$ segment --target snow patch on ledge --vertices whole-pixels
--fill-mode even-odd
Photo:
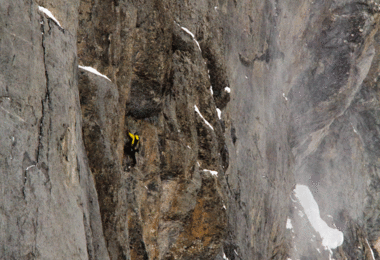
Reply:
[[[27,171],[32,168],[37,166],[35,165],[31,165],[29,166],[24,170]]]
[[[216,108],[217,114],[218,114],[218,118],[221,120],[221,113],[222,113],[220,109],[218,108]]]
[[[219,172],[206,169],[203,169],[203,171],[207,171],[211,173],[213,176],[217,176],[219,174],[217,173]]]
[[[214,130],[214,129],[210,123],[206,120],[200,112],[197,106],[195,104],[194,107],[195,110],[200,116],[204,121],[206,124],[207,125],[213,130]]]
[[[79,66],[81,65],[77,66],[81,69],[85,70],[97,75],[107,79],[107,80],[112,81],[105,75],[100,73],[100,72],[95,69],[91,67],[85,66]]]
[[[286,224],[286,229],[293,229],[293,226],[291,222],[291,220],[288,216]]]
[[[312,226],[320,235],[322,239],[322,243],[325,248],[329,250],[334,249],[343,244],[344,238],[343,233],[336,229],[329,227],[325,221],[321,219],[318,205],[313,196],[311,192],[307,186],[297,184],[295,190],[294,188],[295,195],[299,201],[303,208],[305,213],[309,220]]]
[[[351,123],[352,128],[355,133],[358,134],[358,133],[353,124]]]
[[[48,17],[49,18],[53,20],[58,26],[62,28],[61,24],[59,22],[53,15],[49,10],[41,6],[38,7],[39,11],[40,11],[47,15]]]
[[[224,90],[228,93],[232,92],[230,91],[232,90],[228,87],[224,87],[226,88]]]

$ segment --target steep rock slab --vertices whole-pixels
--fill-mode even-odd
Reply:
[[[2,225],[0,255],[7,259],[48,259],[52,258],[73,259],[107,259],[100,218],[96,192],[83,148],[81,129],[81,118],[77,88],[76,43],[75,34],[60,27],[43,13],[38,10],[38,6],[33,2],[14,1],[1,4],[1,98],[1,121],[6,123],[2,126],[3,131],[1,143],[1,215]]]
[[[84,71],[80,72],[79,88],[81,93],[81,103],[84,120],[84,140],[91,168],[94,173],[100,203],[102,219],[107,246],[111,259],[118,259],[118,257],[129,257],[129,237],[127,224],[127,196],[129,189],[128,175],[124,174],[122,167],[124,155],[124,146],[127,135],[125,125],[126,99],[130,90],[130,85],[132,70],[132,62],[133,40],[135,35],[136,9],[133,4],[126,1],[80,1],[79,12],[79,27],[77,35],[79,65],[92,67],[109,78],[111,82],[103,78]]]
[[[81,107],[83,118],[83,139],[89,161],[89,166],[94,176],[98,195],[105,235],[111,257],[119,251],[122,244],[127,244],[127,234],[122,231],[122,223],[126,223],[125,216],[125,212],[119,213],[117,209],[118,195],[115,191],[119,190],[122,182],[121,175],[121,163],[118,161],[115,143],[119,135],[118,131],[119,115],[120,114],[118,105],[119,95],[116,87],[110,80],[88,71],[80,67],[79,72],[79,90]],[[115,225],[119,228],[114,233]],[[116,233],[121,233],[121,236],[117,236]]]
[[[226,108],[226,138],[230,157],[229,167],[226,173],[229,210],[228,214],[229,220],[228,235],[223,248],[225,256],[229,259],[286,259],[289,251],[291,235],[287,232],[286,227],[291,190],[295,183],[293,172],[294,158],[288,141],[290,113],[287,100],[283,97],[285,87],[284,80],[285,69],[289,67],[284,57],[285,50],[291,52],[292,45],[280,49],[278,37],[280,30],[280,22],[278,16],[282,3],[275,1],[222,1],[219,10],[224,22],[224,44],[226,48],[226,60],[231,92],[231,99]],[[289,28],[290,24],[283,24],[281,29]],[[294,17],[289,15],[289,21],[293,21]],[[284,7],[290,3],[283,3]]]

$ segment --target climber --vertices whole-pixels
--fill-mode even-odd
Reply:
[[[132,158],[132,166],[135,166],[137,162],[135,153],[139,151],[139,142],[140,138],[138,134],[139,133],[132,134],[132,133],[128,131],[128,135],[127,137],[128,139],[125,145],[124,150],[125,154],[129,155],[130,158]]]

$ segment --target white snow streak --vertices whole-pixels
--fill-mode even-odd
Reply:
[[[353,130],[357,135],[358,133],[357,131],[351,122],[351,125],[353,129]]]
[[[219,172],[206,169],[203,169],[203,171],[207,171],[211,173],[212,175],[216,176],[219,174],[217,173]]]
[[[39,6],[38,9],[45,14],[51,19],[60,27],[62,28],[61,24],[59,22],[53,15],[49,10],[41,6]]]
[[[309,220],[313,228],[319,233],[322,238],[322,243],[324,247],[330,250],[342,245],[344,238],[343,233],[336,229],[329,227],[326,222],[322,220],[320,216],[319,207],[312,194],[308,187],[304,185],[297,184],[295,190],[294,188],[295,195],[298,199],[303,208],[305,213]]]
[[[212,126],[203,116],[200,112],[197,106],[195,104],[194,106],[195,110],[200,116],[204,121],[206,124],[207,125],[213,130],[214,130]]]
[[[286,101],[288,100],[288,99],[285,94],[284,92],[283,95],[283,96]]]
[[[211,95],[213,95],[213,90],[211,85],[210,88]]]
[[[187,33],[193,38],[195,38],[194,34],[187,29],[188,28],[182,27],[180,28],[185,31]]]
[[[31,165],[27,167],[25,171],[27,171],[31,168],[37,166],[35,165]]]
[[[187,28],[183,27],[181,27],[181,29],[190,35],[196,43],[200,51],[201,51],[201,50],[200,46],[198,42],[195,38],[194,34],[190,32]]]
[[[95,69],[91,67],[85,66],[79,66],[81,65],[77,66],[81,69],[87,70],[88,71],[92,73],[100,76],[107,79],[107,80],[111,81],[106,75],[102,74],[98,71]]]
[[[218,114],[218,118],[221,119],[221,113],[222,113],[220,109],[218,108],[216,108],[217,114]]]
[[[291,224],[291,219],[287,218],[286,228],[289,229],[293,229],[292,222]]]
[[[366,242],[370,250],[371,250],[372,260],[375,260],[375,257],[371,247],[366,237]]]
[[[225,260],[229,260],[229,257],[228,259],[223,251],[223,259]]]
[[[232,90],[228,87],[224,87],[226,88],[224,90],[228,93],[232,92],[230,91]]]

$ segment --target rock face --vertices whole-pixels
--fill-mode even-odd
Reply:
[[[1,125],[0,156],[1,210],[0,255],[2,259],[108,259],[99,211],[98,199],[82,139],[82,123],[79,100],[77,73],[76,32],[77,24],[70,30],[63,29],[38,9],[38,5],[32,1],[2,1],[0,11],[1,33],[0,50],[1,81],[0,94]]]
[[[376,259],[380,257],[379,202],[379,175],[380,105],[378,96],[379,54],[379,4],[373,1],[300,1],[212,0],[192,1],[151,0],[143,1],[115,0],[26,1],[0,1],[0,232],[0,259],[320,259]],[[307,185],[319,207],[318,215],[332,229],[343,234],[344,242],[326,248],[327,237],[316,231],[294,191],[295,185]],[[136,166],[124,151],[129,132],[139,134],[140,144]],[[53,17],[40,6],[50,10]]]

